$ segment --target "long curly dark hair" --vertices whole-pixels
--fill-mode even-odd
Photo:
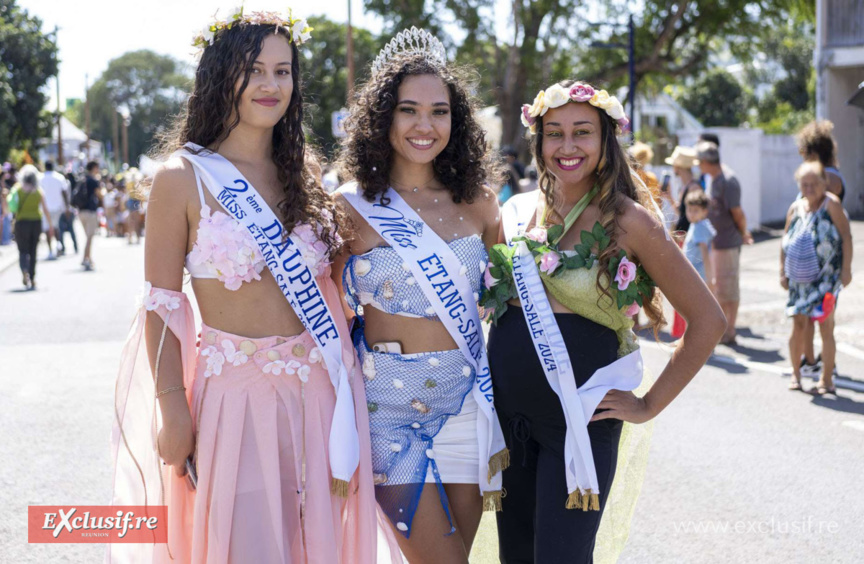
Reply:
[[[600,193],[599,207],[601,214],[600,222],[611,239],[610,245],[598,255],[599,268],[596,285],[603,295],[611,299],[610,289],[612,280],[608,273],[609,261],[619,253],[618,236],[621,231],[618,218],[624,213],[624,199],[631,199],[649,210],[654,210],[651,193],[635,173],[627,153],[618,141],[616,134],[617,123],[605,112],[595,108],[599,115],[601,126],[601,153],[596,172]],[[547,209],[561,220],[555,209],[556,197],[555,193],[556,179],[549,171],[543,159],[543,117],[537,119],[537,128],[530,141],[531,152],[537,164],[539,176],[538,184],[545,197]],[[665,323],[659,290],[652,288],[650,296],[642,304],[656,334]],[[567,90],[577,81],[567,80],[558,83]]]
[[[449,91],[451,111],[451,134],[447,147],[434,159],[433,167],[435,178],[449,190],[455,204],[464,201],[470,204],[481,192],[484,185],[499,185],[503,178],[503,164],[488,150],[484,132],[475,117],[478,105],[468,92],[471,81],[466,70],[452,68],[431,60],[423,54],[408,54],[397,57],[368,80],[350,106],[350,114],[346,124],[347,135],[342,144],[338,164],[344,176],[356,180],[363,189],[363,196],[370,201],[388,189],[393,148],[388,137],[398,99],[398,90],[405,77],[420,75],[435,75],[443,81]]]
[[[240,122],[239,108],[242,95],[248,85],[254,62],[260,53],[264,39],[274,34],[281,35],[290,41],[290,34],[283,26],[241,24],[220,32],[218,40],[205,48],[196,71],[194,85],[184,111],[177,118],[171,129],[164,134],[155,150],[156,158],[165,158],[190,142],[215,151]],[[331,256],[338,252],[340,245],[337,228],[344,220],[321,185],[319,157],[306,143],[303,127],[303,102],[299,52],[295,44],[290,42],[292,57],[291,67],[293,86],[291,98],[285,114],[273,128],[272,159],[277,168],[278,179],[283,188],[283,197],[277,207],[287,234],[299,223],[319,224],[322,228],[320,238],[327,246]],[[243,78],[239,90],[234,86]]]
[[[796,137],[799,153],[804,157],[815,156],[824,167],[830,167],[837,166],[837,160],[836,156],[837,146],[832,134],[835,125],[830,121],[826,120],[816,120],[809,123],[800,130]]]

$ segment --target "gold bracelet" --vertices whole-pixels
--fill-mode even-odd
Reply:
[[[174,391],[182,390],[186,390],[185,386],[181,385],[179,386],[171,387],[163,390],[157,393],[155,396],[157,399],[162,396]]]

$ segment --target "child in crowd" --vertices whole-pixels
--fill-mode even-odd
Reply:
[[[713,272],[711,260],[711,246],[716,233],[715,229],[707,218],[708,214],[709,199],[703,190],[693,190],[685,197],[685,207],[687,219],[690,223],[684,243],[684,251],[686,256],[705,282],[712,288]]]

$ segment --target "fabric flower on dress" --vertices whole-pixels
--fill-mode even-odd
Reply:
[[[199,223],[198,238],[189,257],[190,263],[197,266],[203,265],[209,274],[214,276],[225,284],[226,288],[233,291],[239,289],[243,283],[262,279],[259,273],[265,266],[264,260],[257,244],[245,228],[227,214],[219,211],[211,213],[209,206],[201,207],[201,219]]]
[[[618,285],[618,290],[622,291],[626,290],[631,282],[635,280],[636,277],[637,267],[634,263],[629,260],[625,257],[622,257],[618,266],[618,270],[614,280]]]
[[[320,238],[323,232],[323,228],[319,223],[316,230],[309,224],[297,224],[291,232],[291,239],[298,248],[305,263],[316,277],[323,275],[330,264],[329,250],[326,244]]]
[[[309,375],[311,372],[311,368],[307,365],[301,365],[297,370],[298,377],[303,383],[307,383],[309,379]]]
[[[490,289],[498,283],[499,279],[495,278],[491,273],[491,269],[494,265],[490,262],[484,272],[483,276],[484,280],[484,284],[487,289]]]
[[[543,227],[534,227],[525,234],[527,238],[539,243],[546,243],[548,239],[547,229]]]
[[[141,293],[138,297],[137,302],[138,307],[143,307],[148,311],[153,311],[163,306],[167,311],[177,310],[180,306],[180,298],[176,296],[172,296],[162,291],[153,291],[151,282],[145,282],[144,286]]]
[[[223,353],[227,361],[233,364],[233,366],[240,366],[248,361],[248,356],[241,350],[236,348],[233,342],[227,339],[222,341]]]
[[[632,317],[639,313],[640,309],[639,303],[635,302],[629,306],[625,312],[626,317]]]
[[[205,377],[209,377],[213,375],[221,375],[223,365],[226,359],[224,355],[220,352],[213,345],[202,350],[200,354],[206,358],[206,368],[204,374]]]
[[[312,348],[309,353],[308,359],[310,363],[317,363],[322,361],[323,356],[319,348],[317,346]]]
[[[551,275],[561,264],[561,260],[559,255],[552,250],[541,255],[539,268],[541,272]]]
[[[285,362],[281,360],[275,360],[266,364],[263,368],[263,372],[266,374],[280,375],[286,366]]]

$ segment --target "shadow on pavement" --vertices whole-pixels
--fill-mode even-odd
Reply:
[[[751,372],[748,367],[738,364],[734,364],[728,361],[712,355],[705,364],[720,369],[731,374],[743,374]]]
[[[823,396],[813,396],[812,404],[840,412],[864,415],[864,402],[855,401],[846,395],[853,393],[846,390],[839,390],[839,395],[827,394]]]

